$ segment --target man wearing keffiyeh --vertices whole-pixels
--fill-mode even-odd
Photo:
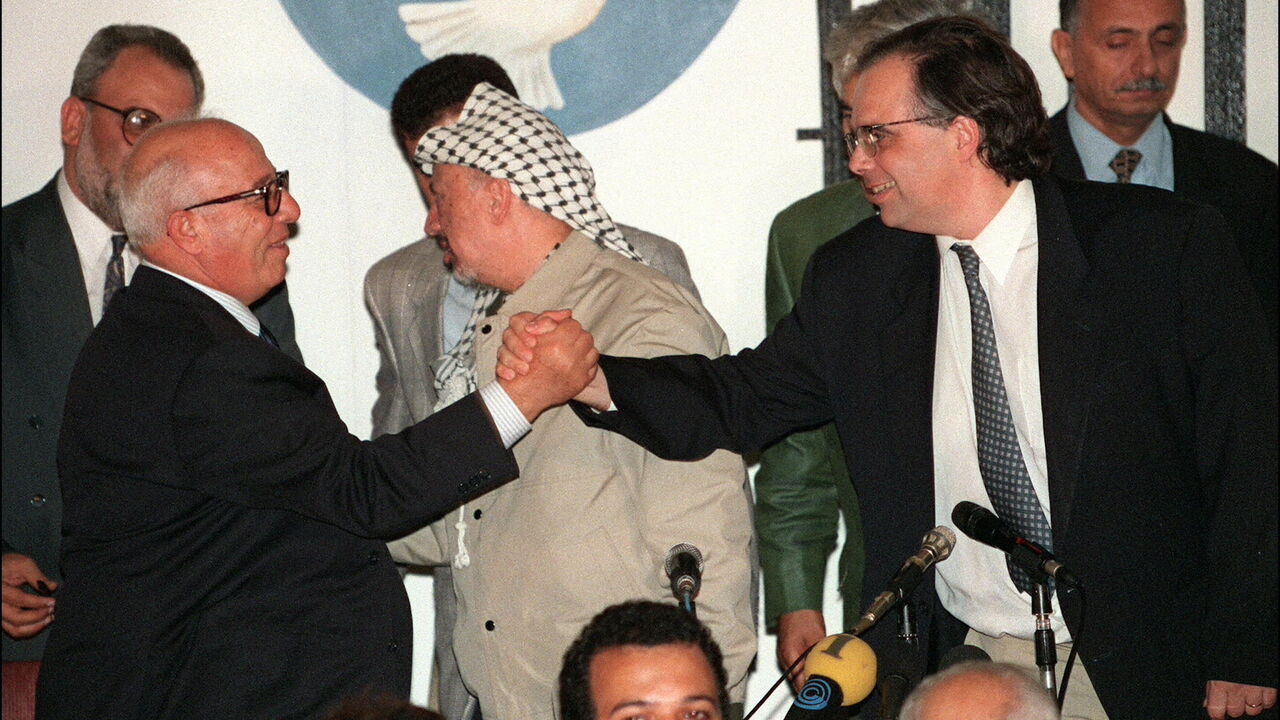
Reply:
[[[740,703],[756,642],[752,615],[749,500],[741,458],[721,451],[693,464],[663,461],[625,440],[586,429],[567,407],[546,412],[516,449],[522,477],[499,492],[489,493],[432,526],[391,545],[398,561],[420,564],[451,562],[460,608],[453,641],[463,678],[488,720],[553,717],[555,675],[563,653],[580,628],[604,606],[630,599],[671,599],[662,563],[669,548],[684,541],[700,548],[706,561],[698,612],[725,651],[733,698]],[[598,201],[591,166],[547,118],[494,87],[481,83],[466,102],[456,123],[428,130],[419,143],[417,158],[430,175],[433,200],[427,230],[444,242],[455,272],[505,294],[481,304],[442,372],[437,370],[442,401],[492,378],[501,335],[511,313],[552,307],[570,308],[602,349],[621,354],[654,355],[687,352],[722,355],[728,348],[722,331],[693,295],[643,263]]]

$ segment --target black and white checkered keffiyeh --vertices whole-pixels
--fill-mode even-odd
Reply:
[[[619,230],[596,197],[594,173],[586,158],[572,145],[557,126],[539,112],[486,82],[475,86],[456,123],[430,129],[419,141],[416,157],[424,172],[430,175],[435,164],[453,164],[473,168],[495,178],[507,180],[513,190],[525,203],[558,219],[595,240],[600,246],[641,262],[645,261]],[[485,288],[478,293],[470,318],[459,343],[436,364],[435,383],[438,396],[437,409],[452,403],[476,389],[472,349],[475,327],[492,309],[500,295],[497,289]]]

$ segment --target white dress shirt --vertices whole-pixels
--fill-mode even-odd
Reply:
[[[92,322],[96,326],[103,314],[103,300],[106,271],[112,252],[111,236],[115,233],[91,210],[81,202],[71,189],[63,173],[58,172],[57,186],[59,198],[76,247],[85,284]],[[128,244],[123,252],[124,270],[124,279],[126,286],[140,262],[140,258],[132,246]]]
[[[1045,517],[1050,518],[1047,467],[1040,393],[1037,318],[1038,237],[1034,194],[1031,182],[1022,180],[993,220],[970,242],[942,236],[936,238],[941,267],[932,423],[934,450],[936,523],[952,527],[951,514],[956,503],[966,500],[992,508],[979,468],[972,389],[971,358],[972,341],[969,296],[957,254],[949,249],[956,241],[970,244],[980,259],[979,279],[989,299],[1006,393],[1023,457]],[[1035,629],[1029,596],[1018,591],[1009,576],[1004,554],[957,532],[958,540],[950,558],[937,566],[937,589],[944,608],[972,628],[991,637],[1006,634],[1030,640]],[[1059,643],[1070,639],[1054,599],[1054,630]]]

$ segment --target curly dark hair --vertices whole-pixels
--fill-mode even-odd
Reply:
[[[984,163],[1008,182],[1041,176],[1047,172],[1052,158],[1052,147],[1038,83],[1028,63],[1012,49],[1006,37],[978,18],[953,16],[920,22],[871,44],[858,59],[858,68],[865,69],[891,57],[903,57],[913,63],[920,115],[952,118],[963,116],[973,119],[983,131],[979,153]]]
[[[480,54],[447,54],[415,70],[398,87],[391,104],[391,119],[393,128],[398,138],[416,140],[451,110],[459,110],[477,84],[487,82],[516,98],[518,94],[509,75],[495,60]]]
[[[685,643],[694,645],[700,649],[713,670],[719,692],[718,703],[722,715],[728,706],[727,679],[721,651],[708,629],[692,615],[673,605],[637,600],[610,606],[595,616],[566,651],[559,679],[559,696],[562,720],[593,720],[596,714],[589,685],[589,670],[592,659],[603,650],[620,646],[635,645],[646,647]]]

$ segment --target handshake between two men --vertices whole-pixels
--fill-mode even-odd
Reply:
[[[571,310],[545,311],[537,315],[530,313],[518,313],[511,318],[499,350],[496,371],[500,383],[531,423],[547,407],[574,399],[602,412],[611,406],[607,382],[597,363],[599,356],[592,337],[571,315]]]

